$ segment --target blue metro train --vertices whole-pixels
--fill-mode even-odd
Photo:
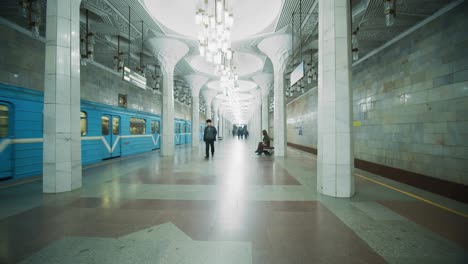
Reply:
[[[161,119],[159,115],[81,100],[81,120],[82,164],[86,165],[99,162],[106,159],[117,157],[127,156],[159,149],[161,144]],[[0,84],[0,179],[19,179],[42,174],[43,150],[43,93],[38,91]],[[175,145],[191,144],[191,122],[175,118]],[[200,138],[204,127],[200,127]]]

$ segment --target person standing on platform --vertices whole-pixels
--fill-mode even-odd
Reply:
[[[213,124],[209,118],[206,122],[207,124],[204,131],[204,137],[203,137],[206,147],[206,154],[205,158],[208,159],[209,157],[209,149],[211,145],[211,152],[212,158],[214,155],[214,150],[215,152],[214,143],[216,141],[217,131],[215,127],[211,125]]]

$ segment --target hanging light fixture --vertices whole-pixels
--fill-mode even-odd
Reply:
[[[359,26],[354,32],[353,30],[352,37],[352,55],[353,61],[355,61],[359,59],[359,45],[358,41],[357,34],[359,30]]]
[[[42,0],[20,0],[22,1],[18,1],[18,2],[20,6],[20,13],[21,17],[29,19],[28,20],[28,24],[30,28],[32,36],[36,38],[40,38],[40,25],[41,25],[44,6],[44,1]]]
[[[85,66],[86,65],[88,60],[90,61],[94,60],[94,43],[95,45],[94,33],[90,32],[89,31],[88,11],[86,8],[86,26],[85,24],[86,29],[85,36],[81,37],[80,41],[81,59],[81,65]]]
[[[390,27],[394,25],[396,14],[396,8],[395,1],[397,0],[384,0],[384,6],[385,22],[387,27]]]
[[[232,58],[231,39],[231,33],[234,20],[232,14],[229,10],[226,0],[214,0],[214,9],[212,4],[210,7],[208,0],[204,0],[203,5],[198,8],[195,15],[195,20],[196,24],[201,26],[201,29],[199,33],[199,47],[200,55],[204,57],[208,62],[213,63],[217,66],[229,63]]]

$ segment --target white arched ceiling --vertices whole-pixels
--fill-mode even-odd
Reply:
[[[257,84],[256,83],[251,81],[240,80],[238,81],[239,87],[237,91],[239,93],[247,93],[256,88],[257,86]],[[218,90],[222,91],[222,89],[220,85],[222,83],[219,81],[212,81],[206,84],[209,89]]]
[[[231,0],[229,5],[234,15],[234,22],[232,34],[232,41],[237,41],[260,33],[273,23],[278,16],[281,10],[283,0]],[[145,7],[152,16],[163,25],[176,33],[196,39],[199,31],[199,26],[195,24],[195,14],[198,1],[190,0],[139,0],[144,3]],[[214,4],[213,0],[208,3]]]
[[[244,52],[234,52],[233,63],[236,67],[236,73],[240,76],[244,76],[258,72],[262,70],[264,65],[264,61],[259,57],[253,54]],[[198,56],[192,56],[187,59],[187,61],[192,68],[196,71],[206,74],[211,75],[215,75],[215,66],[211,63],[207,62],[204,57]]]

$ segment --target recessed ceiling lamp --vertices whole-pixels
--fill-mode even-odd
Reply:
[[[234,22],[233,15],[229,10],[225,0],[213,0],[214,6],[209,4],[209,0],[204,0],[202,5],[201,3],[196,11],[195,20],[197,25],[201,25],[202,28],[199,34],[199,45],[200,55],[204,57],[207,61],[215,64],[219,69],[226,65],[228,61],[232,59],[231,38],[232,27]]]
[[[394,22],[395,22],[396,10],[396,6],[395,1],[397,0],[384,0],[384,6],[385,22],[387,27],[393,26]]]

